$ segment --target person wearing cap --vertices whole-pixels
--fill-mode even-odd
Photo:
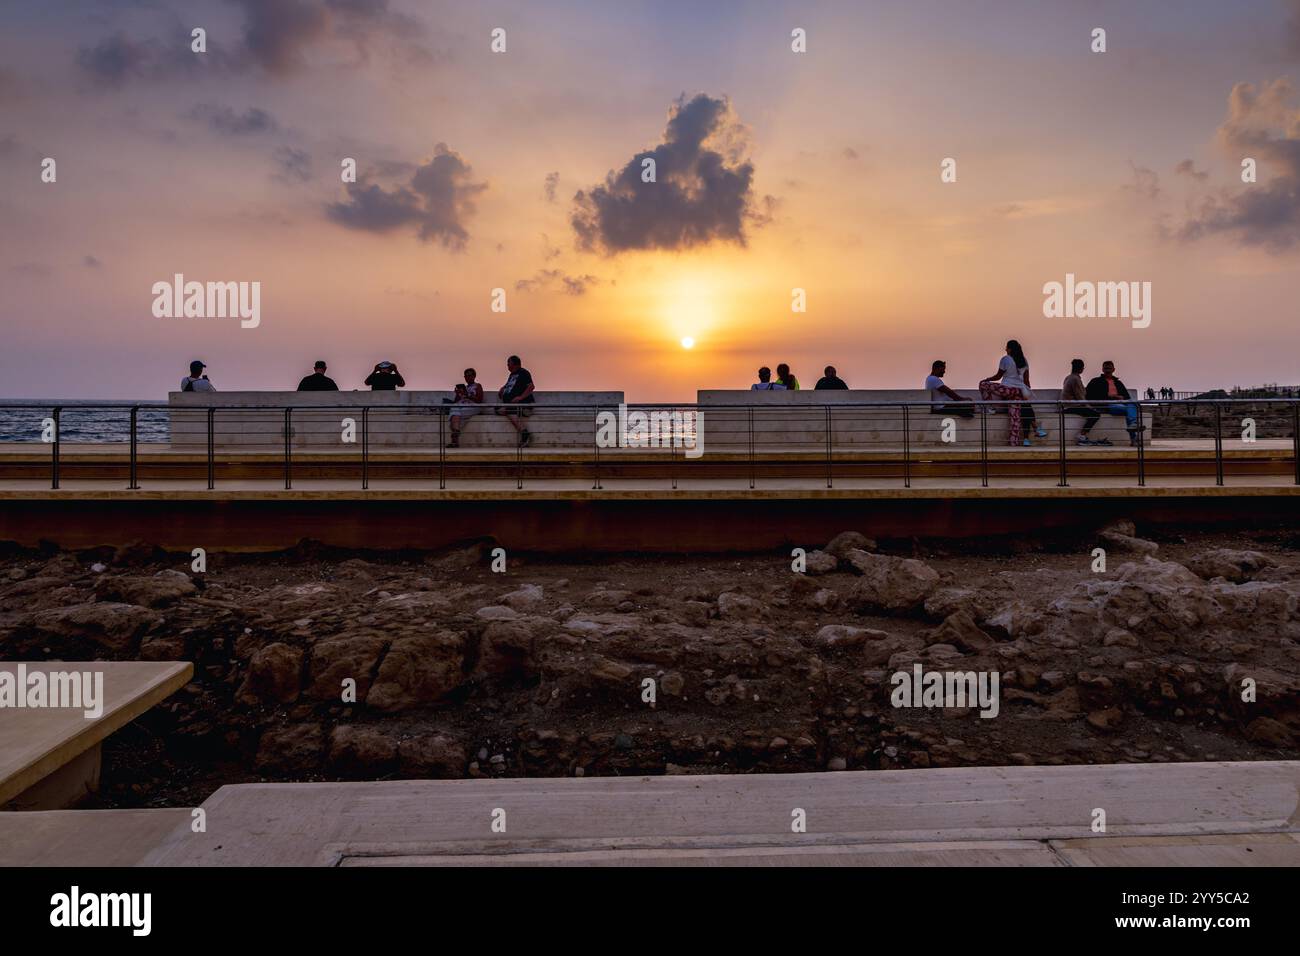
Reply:
[[[181,383],[181,391],[187,392],[191,391],[204,392],[217,391],[204,372],[206,365],[197,359],[190,363],[190,370],[189,375],[182,378]]]
[[[327,365],[325,361],[319,360],[315,362],[313,373],[302,378],[296,391],[338,391],[338,386],[332,379],[326,376]]]
[[[364,384],[370,386],[372,390],[395,390],[406,385],[404,379],[394,363],[387,361],[382,361],[375,366],[373,371],[365,380]]]

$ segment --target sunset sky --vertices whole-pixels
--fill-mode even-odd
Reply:
[[[1130,385],[1186,388],[1296,381],[1300,217],[1300,3],[1277,0],[746,2],[319,0],[208,0],[204,2],[5,0],[0,13],[0,395],[8,398],[163,398],[198,357],[219,389],[290,388],[322,357],[343,389],[357,387],[377,360],[397,361],[412,388],[448,388],[470,364],[491,389],[503,382],[506,355],[519,352],[542,390],[623,389],[630,400],[690,400],[697,388],[748,387],[758,366],[789,362],[808,388],[830,362],[853,387],[919,388],[933,358],[947,358],[950,384],[967,387],[994,370],[1007,337],[1022,340],[1037,385],[1057,387],[1077,354],[1094,370],[1111,357]],[[1152,282],[1153,319],[1143,330],[1122,319],[1045,319],[1042,286],[1069,273],[1083,280]],[[155,318],[151,286],[179,272],[196,281],[260,281],[261,326],[243,330],[236,319]],[[657,158],[658,182],[639,182],[643,155]],[[1258,183],[1241,182],[1241,158],[1258,160]],[[192,28],[207,30],[207,53],[190,52]],[[1090,53],[1092,28],[1106,29],[1107,52]],[[341,182],[341,160],[356,159],[358,183]],[[940,161],[955,158],[957,182],[941,183]],[[807,53],[791,52],[792,29],[807,30]],[[807,313],[790,311],[794,287],[806,289]],[[41,182],[43,158],[57,160],[57,182]],[[507,312],[491,312],[492,289],[505,288]],[[506,30],[506,53],[489,49],[496,27]]]

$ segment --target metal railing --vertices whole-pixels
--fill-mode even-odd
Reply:
[[[707,469],[714,478],[723,470],[746,477],[752,490],[761,478],[783,477],[782,468],[810,478],[820,472],[828,489],[841,477],[892,475],[910,488],[919,467],[931,471],[950,465],[961,475],[977,463],[980,486],[987,487],[994,471],[1004,474],[1018,462],[1035,465],[1038,476],[1047,460],[1035,452],[1023,456],[1009,445],[999,454],[989,432],[993,416],[1032,406],[1038,423],[1054,420],[1057,432],[1054,450],[1056,486],[1069,487],[1071,458],[1085,457],[1093,470],[1101,460],[1147,484],[1149,431],[1138,430],[1131,449],[1078,448],[1067,439],[1068,418],[1110,403],[1032,400],[1028,403],[1000,401],[972,402],[973,417],[961,416],[956,402],[937,408],[926,402],[873,402],[790,404],[641,404],[622,406],[583,404],[539,404],[528,407],[529,422],[565,425],[564,437],[543,447],[467,445],[448,453],[448,405],[378,406],[346,403],[302,405],[184,406],[108,403],[45,406],[0,404],[0,417],[18,408],[29,414],[49,409],[40,426],[50,433],[49,486],[58,490],[67,470],[64,430],[74,431],[77,414],[120,412],[125,420],[120,440],[100,443],[128,447],[127,489],[140,490],[141,477],[142,415],[166,415],[170,453],[195,451],[201,444],[207,489],[217,489],[219,446],[223,465],[246,466],[263,461],[273,442],[280,451],[283,488],[292,490],[296,469],[317,468],[323,461],[304,458],[328,453],[327,467],[347,462],[350,443],[357,445],[360,487],[368,490],[377,466],[392,470],[399,463],[446,490],[448,479],[483,471],[493,477],[510,476],[521,490],[529,473],[549,464],[589,470],[594,491],[627,463],[652,464],[659,453],[671,488],[678,488],[679,479]],[[1292,480],[1300,486],[1300,398],[1278,399],[1197,399],[1197,423],[1206,433],[1200,440],[1212,457],[1215,485],[1225,484],[1224,426],[1233,415],[1253,410],[1269,426],[1254,436],[1257,441],[1289,440]],[[698,423],[695,433],[650,445],[620,442],[615,446],[601,443],[601,422],[622,421],[620,410],[652,416],[656,413]],[[1135,400],[1143,424],[1152,412],[1185,400]],[[351,439],[323,437],[338,430],[338,422],[352,422],[357,431]],[[961,438],[935,440],[931,425],[962,432]],[[0,457],[0,479],[11,478],[12,456]],[[472,438],[475,418],[468,418],[461,433]],[[640,457],[616,454],[613,447],[646,453]],[[695,458],[688,436],[703,446]],[[496,408],[486,404],[477,411],[486,416]]]

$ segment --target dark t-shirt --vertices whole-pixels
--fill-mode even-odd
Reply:
[[[845,382],[836,376],[824,376],[818,380],[815,386],[815,390],[847,390],[848,386]]]
[[[533,379],[529,371],[521,367],[518,372],[511,374],[503,388],[502,397],[503,401],[510,401],[523,392],[529,385],[533,384]],[[533,403],[535,397],[531,394],[520,401],[524,403]]]
[[[395,390],[406,385],[404,379],[398,372],[372,372],[363,383],[375,390]]]
[[[338,387],[334,381],[322,373],[313,373],[301,379],[297,389],[299,391],[337,391]]]

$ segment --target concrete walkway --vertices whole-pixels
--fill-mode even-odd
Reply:
[[[1051,767],[962,768],[873,772],[245,785],[223,787],[203,804],[205,832],[194,832],[189,811],[74,811],[44,814],[0,814],[0,864],[59,864],[400,866],[407,865],[1010,865],[1057,866],[1300,865],[1300,761]],[[1096,809],[1106,811],[1106,833],[1092,831]],[[792,831],[800,810],[807,831]]]
[[[42,683],[50,683],[53,674],[77,675],[77,686],[102,680],[99,714],[89,718],[83,706],[67,707],[46,706],[6,707],[0,711],[0,808],[13,801],[20,810],[53,808],[72,805],[98,784],[100,745],[104,739],[185,685],[193,675],[193,665],[186,662],[52,662],[0,663],[0,671],[14,676],[8,679],[17,682],[20,675],[42,675]]]

